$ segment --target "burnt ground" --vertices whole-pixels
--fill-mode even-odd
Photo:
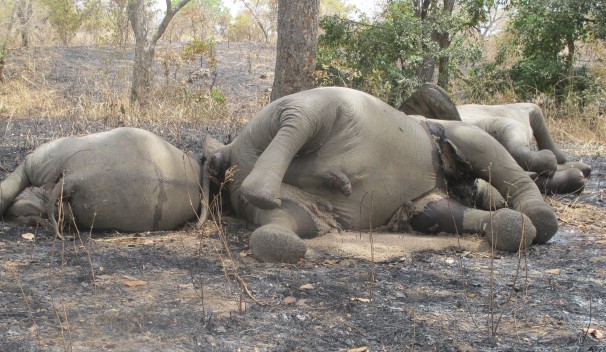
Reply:
[[[594,172],[583,195],[549,197],[561,220],[561,229],[549,244],[532,247],[522,255],[468,251],[454,247],[437,251],[422,251],[387,262],[381,263],[331,255],[310,255],[295,265],[263,264],[251,257],[247,245],[252,228],[226,215],[219,228],[208,225],[203,231],[186,227],[180,231],[130,234],[115,233],[74,235],[63,243],[51,237],[46,230],[0,222],[0,350],[5,351],[370,351],[606,351],[606,237],[606,157],[595,149],[569,147],[566,152],[593,165]],[[115,127],[105,123],[67,119],[0,118],[0,179],[35,146],[62,135],[106,130]],[[176,126],[153,125],[145,126],[182,148],[193,150],[200,147],[200,125],[183,124]],[[266,82],[257,86],[256,74],[244,65],[237,78],[252,96],[269,87]],[[220,123],[207,130],[219,138],[228,133]],[[98,49],[77,48],[72,51],[85,56]],[[238,65],[229,65],[231,74],[237,73]]]

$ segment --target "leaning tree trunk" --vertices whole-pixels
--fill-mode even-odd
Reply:
[[[316,57],[318,26],[319,0],[279,0],[278,9],[278,27],[277,52],[275,74],[271,97],[272,101],[286,95],[313,88],[314,84],[314,74],[316,63]]]

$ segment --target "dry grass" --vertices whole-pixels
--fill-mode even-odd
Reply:
[[[130,102],[129,97],[131,62],[124,57],[124,53],[116,48],[118,59],[99,59],[94,63],[90,63],[91,57],[82,58],[76,65],[72,62],[65,64],[63,56],[47,49],[40,53],[24,52],[15,54],[12,59],[12,66],[5,83],[0,85],[0,116],[11,119],[22,118],[52,119],[57,118],[75,118],[85,120],[100,120],[110,125],[138,126],[142,124],[195,123],[222,120],[240,120],[234,114],[242,112],[243,101],[226,98],[220,90],[211,91],[208,84],[202,82],[194,88],[182,77],[188,73],[183,62],[173,62],[172,71],[179,70],[179,76],[175,73],[169,77],[160,72],[156,72],[156,83],[151,94],[155,98],[145,107]],[[247,110],[260,109],[267,99],[260,95],[255,101],[246,101]],[[100,70],[99,64],[104,65]]]

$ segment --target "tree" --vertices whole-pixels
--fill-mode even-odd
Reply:
[[[155,46],[165,31],[170,21],[178,11],[191,0],[181,0],[174,8],[170,0],[166,0],[166,10],[164,16],[155,31],[151,30],[152,15],[147,9],[145,0],[129,0],[127,9],[129,19],[135,35],[135,55],[133,67],[133,76],[130,96],[131,102],[137,102],[144,105],[148,101],[148,97],[153,81],[153,63],[155,51]]]
[[[508,30],[513,36],[513,49],[521,57],[512,67],[510,73],[519,94],[525,98],[538,92],[553,93],[562,99],[571,89],[583,88],[577,85],[587,78],[576,74],[575,70],[575,57],[578,43],[585,42],[591,39],[604,39],[603,29],[606,22],[603,0],[518,0],[513,3],[516,9],[509,26]]]
[[[255,22],[263,33],[266,42],[270,42],[272,35],[272,31],[276,22],[276,16],[278,4],[278,0],[258,0],[254,1],[248,0],[241,0],[241,2],[252,16]]]
[[[280,0],[278,7],[278,33],[275,75],[271,96],[272,101],[289,94],[312,88],[314,84],[314,74],[316,63],[316,57],[318,26],[319,0],[301,0],[297,1],[285,0]]]

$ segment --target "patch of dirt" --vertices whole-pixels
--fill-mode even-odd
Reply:
[[[533,246],[523,255],[499,253],[492,255],[483,250],[455,245],[427,250],[419,249],[379,262],[356,258],[350,253],[313,250],[297,265],[260,264],[249,254],[248,241],[252,228],[226,215],[219,228],[209,225],[201,231],[187,228],[175,232],[82,234],[63,242],[51,238],[45,230],[0,222],[0,351],[348,351],[401,351],[405,350],[464,351],[563,350],[606,351],[606,247],[605,217],[606,199],[606,158],[602,155],[575,155],[595,168],[583,195],[551,197],[562,225],[557,235],[547,245]],[[4,178],[33,147],[59,136],[105,130],[115,127],[92,121],[19,119],[0,118],[0,178]],[[227,139],[224,125],[202,127],[185,123],[178,126],[144,126],[184,149],[199,150],[203,132]],[[231,56],[246,61],[234,51]]]

